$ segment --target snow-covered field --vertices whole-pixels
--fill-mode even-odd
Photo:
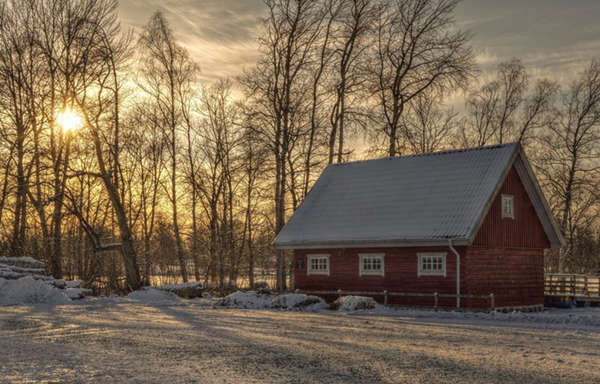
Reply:
[[[235,303],[206,299],[181,300],[167,293],[151,290],[121,298],[85,299],[66,305],[25,305],[0,307],[0,383],[44,382],[65,383],[295,383],[596,383],[600,380],[600,308],[573,310],[556,310],[539,314],[485,314],[377,309],[351,312],[326,310],[313,303],[310,312],[299,312],[300,298],[291,296],[276,302],[290,310],[226,308],[215,304],[231,306],[252,306],[253,296],[237,294]],[[256,298],[264,306],[274,307],[273,303]]]

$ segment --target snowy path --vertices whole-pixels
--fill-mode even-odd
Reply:
[[[156,307],[115,302],[108,305],[89,304],[54,307],[0,307],[0,383],[42,382],[64,383],[95,382],[153,383],[429,383],[594,383],[600,380],[600,332],[591,329],[578,331],[541,329],[515,324],[497,324],[472,321],[466,324],[458,320],[446,319],[436,322],[432,319],[281,312],[270,311],[210,309],[194,305]]]

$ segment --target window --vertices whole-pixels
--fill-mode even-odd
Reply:
[[[418,253],[418,276],[446,276],[446,253]]]
[[[359,276],[368,275],[375,275],[384,276],[384,254],[359,254]]]
[[[329,275],[329,254],[313,254],[311,255],[307,255],[307,267],[308,265],[307,274],[310,275]]]
[[[512,195],[503,195],[501,196],[502,204],[502,218],[513,218],[514,220],[514,199]]]

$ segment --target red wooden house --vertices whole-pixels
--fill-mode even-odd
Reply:
[[[327,167],[303,202],[276,238],[274,244],[279,249],[294,250],[295,288],[305,291],[354,291],[483,295],[494,294],[496,307],[523,307],[544,305],[544,249],[561,247],[564,242],[521,146],[514,143],[509,144],[331,165]],[[432,297],[408,297],[390,296],[391,304],[432,305]],[[478,307],[490,305],[485,299],[462,299],[462,307]],[[445,298],[439,305],[453,305],[458,301],[454,298]]]

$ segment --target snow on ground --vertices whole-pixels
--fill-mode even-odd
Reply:
[[[576,329],[590,327],[597,328],[600,332],[600,307],[588,308],[561,309],[557,308],[548,308],[541,312],[521,312],[517,311],[505,313],[496,311],[492,312],[476,312],[468,311],[460,312],[452,310],[441,310],[436,312],[432,310],[422,309],[396,308],[388,308],[378,305],[375,309],[370,311],[355,311],[350,314],[354,314],[372,316],[384,316],[409,318],[414,320],[418,319],[443,322],[452,321],[496,323],[494,324],[510,323],[529,324],[536,327],[546,327],[568,329]]]
[[[44,262],[39,261],[39,260],[29,257],[6,257],[2,256],[4,257],[0,257],[0,263],[19,263],[33,265],[40,266],[44,267]]]
[[[271,308],[293,310],[316,311],[325,309],[329,307],[327,303],[321,297],[295,293],[278,295],[271,303]]]
[[[272,296],[268,294],[260,294],[255,291],[249,291],[245,292],[241,291],[237,291],[217,301],[216,305],[225,307],[234,308],[257,309],[271,308]]]
[[[0,306],[36,304],[49,304],[56,305],[69,303],[71,301],[65,292],[54,287],[40,280],[37,280],[32,277],[28,276],[15,280],[9,280],[0,278]]]
[[[169,284],[153,287],[156,289],[168,291],[179,290],[179,289],[190,288],[202,287],[204,283],[195,281],[194,282],[190,282],[175,284]]]
[[[539,329],[514,322],[494,324],[478,318],[466,323],[461,316],[443,318],[444,322],[431,321],[448,313],[421,311],[396,311],[396,316],[376,314],[377,310],[350,313],[329,310],[318,313],[301,313],[289,311],[207,308],[196,304],[197,299],[183,301],[188,305],[166,306],[149,306],[123,299],[81,300],[78,305],[56,306],[23,306],[3,307],[0,311],[0,351],[11,351],[0,355],[0,383],[42,382],[197,383],[383,383],[551,383],[595,383],[600,381],[600,332],[599,328],[559,329]],[[575,312],[599,315],[596,307]]]
[[[138,304],[157,306],[176,305],[181,305],[181,299],[173,293],[153,288],[144,288],[144,289],[133,292],[126,296],[125,300],[131,301]]]
[[[273,296],[265,293],[259,293],[255,291],[237,291],[215,302],[216,306],[232,308],[255,309],[274,309],[312,311],[322,310],[329,307],[324,300],[319,297],[296,293],[290,293],[277,296]]]
[[[340,310],[347,311],[367,310],[374,309],[378,306],[376,302],[373,298],[369,297],[355,296],[343,296],[336,300],[336,305],[338,305]]]

